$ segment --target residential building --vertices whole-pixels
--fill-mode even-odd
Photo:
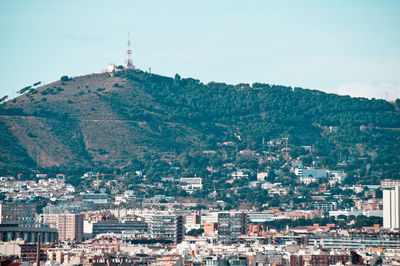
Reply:
[[[180,178],[180,187],[190,193],[196,190],[201,190],[203,186],[202,185],[202,178],[198,177],[194,177],[190,178]]]
[[[382,189],[387,188],[393,188],[397,186],[400,186],[400,180],[395,180],[387,179],[383,179],[385,180],[381,180],[381,187]]]
[[[237,170],[235,171],[230,174],[233,179],[239,179],[248,178],[249,174],[242,170]]]
[[[192,214],[185,215],[185,222],[184,220],[185,226],[185,231],[188,232],[193,229],[200,229],[201,227],[200,219],[201,217],[199,212],[194,212],[196,213]]]
[[[67,213],[63,214],[58,215],[57,223],[59,238],[60,241],[64,241],[73,240],[78,242],[82,242],[83,236],[83,215],[79,214]]]
[[[372,199],[364,200],[354,200],[355,206],[358,210],[382,210],[382,199],[374,198],[370,198]]]
[[[163,239],[173,241],[174,243],[178,243],[182,242],[184,234],[183,216],[174,214],[166,213],[156,213],[151,217],[150,226],[150,232],[153,238],[159,239]]]
[[[314,202],[312,205],[314,209],[318,209],[323,211],[326,212],[332,211],[337,209],[337,202]]]
[[[329,254],[307,254],[291,255],[290,258],[290,265],[292,266],[301,265],[299,266],[306,265],[343,265],[351,261],[351,259],[350,255],[344,254],[335,255],[337,254],[331,254],[327,253]]]
[[[218,235],[221,242],[234,242],[238,240],[236,239],[243,234],[247,234],[247,214],[242,212],[218,212]]]
[[[265,177],[266,178],[268,177],[268,173],[266,172],[261,172],[257,173],[257,180],[260,181],[265,181]]]

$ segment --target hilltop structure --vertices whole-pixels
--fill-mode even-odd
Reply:
[[[102,73],[112,73],[126,69],[135,69],[135,66],[133,65],[132,56],[131,44],[130,37],[130,32],[128,32],[128,38],[126,55],[125,64],[124,66],[120,65],[117,65],[113,63],[109,63],[107,68],[106,70],[102,70]]]

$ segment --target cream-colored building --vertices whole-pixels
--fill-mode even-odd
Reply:
[[[385,228],[396,229],[400,228],[400,186],[396,186],[394,189],[388,190],[383,190],[383,227]]]

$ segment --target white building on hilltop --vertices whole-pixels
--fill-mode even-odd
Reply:
[[[400,228],[400,186],[396,186],[394,189],[390,190],[384,190],[383,193],[383,227],[385,228],[396,229]]]

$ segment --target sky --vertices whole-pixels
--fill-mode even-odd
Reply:
[[[258,82],[322,90],[327,92],[358,97],[378,98],[392,100],[400,97],[400,1],[340,0],[323,1],[319,0],[288,1],[250,0],[245,1],[227,0],[115,0],[111,1],[93,0],[58,0],[0,0],[0,97],[7,95],[11,98],[16,97],[19,89],[39,81],[45,84],[57,80],[63,75],[76,76],[100,72],[107,67],[108,63],[123,64],[125,59],[127,36],[130,30],[132,37],[133,63],[137,68],[166,76],[173,76],[177,73],[184,77],[190,77],[198,79],[205,83],[212,81],[234,84],[244,82]]]

